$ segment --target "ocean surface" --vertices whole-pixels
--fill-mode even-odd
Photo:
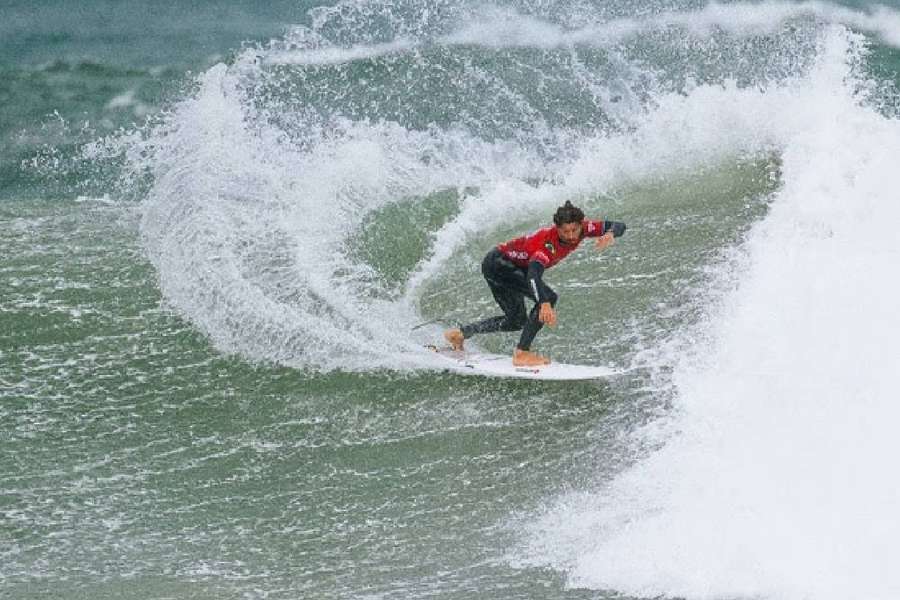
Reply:
[[[0,595],[12,599],[621,599],[886,600],[900,598],[899,436],[900,306],[900,6],[888,2],[627,0],[597,1],[240,1],[6,0],[0,8]],[[441,329],[498,313],[478,266],[492,245],[549,223],[553,210],[570,199],[592,217],[626,221],[628,233],[602,255],[588,243],[544,277],[560,294],[558,327],[541,331],[535,347],[559,361],[612,366],[624,372],[607,380],[572,383],[513,381],[447,373],[423,345],[441,341]],[[469,341],[486,351],[510,353],[516,336],[496,333]]]

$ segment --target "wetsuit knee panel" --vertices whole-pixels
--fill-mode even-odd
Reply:
[[[518,313],[507,319],[511,330],[518,330],[523,328],[527,322],[528,318],[526,314],[522,313]]]

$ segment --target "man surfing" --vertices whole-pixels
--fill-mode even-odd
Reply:
[[[463,350],[465,340],[476,334],[500,331],[523,331],[512,358],[514,366],[537,366],[550,363],[550,359],[529,350],[534,338],[544,324],[555,326],[557,318],[554,308],[559,296],[541,280],[545,270],[555,265],[577,248],[584,237],[597,237],[596,248],[601,251],[610,246],[626,231],[623,222],[586,220],[582,210],[568,202],[558,208],[553,217],[554,226],[542,228],[533,233],[500,244],[488,252],[482,263],[482,272],[495,300],[504,314],[445,331],[444,336],[454,350]],[[526,296],[536,303],[527,315],[524,300]]]

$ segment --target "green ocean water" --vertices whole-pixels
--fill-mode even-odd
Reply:
[[[222,356],[191,325],[164,308],[153,270],[142,257],[131,209],[99,202],[14,201],[4,208],[3,274],[8,286],[4,295],[4,534],[11,543],[4,552],[4,586],[13,597],[60,595],[68,597],[240,597],[257,588],[286,597],[355,596],[365,592],[419,596],[434,590],[463,597],[497,586],[512,596],[544,596],[548,587],[562,593],[560,576],[546,572],[509,570],[501,554],[512,533],[503,526],[511,511],[536,507],[548,487],[571,486],[615,465],[616,431],[637,416],[615,404],[642,400],[642,376],[601,383],[558,384],[504,381],[428,373],[315,374]],[[701,257],[696,242],[680,248],[661,243],[668,223],[693,218],[704,206],[688,203],[673,214],[656,214],[647,225],[646,251],[620,256],[596,283],[586,256],[577,255],[555,279],[569,303],[559,332],[545,332],[543,346],[574,361],[595,355],[626,356],[638,335],[655,336],[679,310],[672,298],[685,295]],[[707,193],[731,193],[744,217],[726,228],[727,213],[712,228],[700,221],[686,228],[711,253],[765,208],[763,203],[742,204],[748,189],[762,194],[769,184],[765,165],[749,164],[734,173],[719,173],[706,179]],[[474,306],[456,306],[452,297],[461,291],[478,299],[477,309],[491,310],[472,268],[452,293],[437,284],[426,295],[424,313],[464,317]],[[628,326],[627,321],[651,322],[616,344],[598,331]],[[650,188],[629,191],[637,201],[660,192]],[[500,352],[513,338],[490,340],[486,347]],[[671,302],[670,315],[658,310],[658,302]],[[682,266],[669,274],[672,259]],[[642,274],[651,284],[634,284]]]
[[[573,585],[565,570],[522,559],[526,525],[561,493],[595,490],[653,450],[630,434],[672,410],[677,356],[705,343],[700,330],[717,298],[728,291],[743,241],[784,185],[779,144],[761,138],[709,150],[668,132],[703,130],[704,117],[676,104],[704,84],[766,90],[811,68],[825,17],[792,16],[762,32],[689,32],[668,26],[601,44],[539,46],[530,19],[574,31],[580,23],[651,19],[663,10],[694,11],[704,5],[523,3],[503,7],[525,23],[509,34],[493,13],[461,43],[446,40],[475,9],[453,4],[349,3],[321,13],[304,3],[159,5],[95,2],[76,9],[52,2],[40,8],[14,3],[0,29],[0,576],[0,597],[21,598],[622,598],[618,590]],[[560,327],[541,332],[537,345],[555,359],[629,369],[611,380],[566,384],[465,377],[422,366],[408,355],[421,341],[409,326],[432,318],[450,326],[497,312],[477,265],[492,245],[542,225],[565,198],[578,201],[589,214],[628,222],[628,234],[600,257],[588,244],[545,277],[560,294]],[[864,32],[871,51],[861,61],[884,115],[892,115],[899,51],[875,33]],[[506,353],[516,338],[502,333],[476,340],[487,351]],[[401,38],[420,45],[382,55],[379,45]],[[336,47],[346,54],[310,65],[313,52]],[[227,65],[221,83],[209,84],[220,61]],[[672,122],[654,130],[654,114],[667,114]]]

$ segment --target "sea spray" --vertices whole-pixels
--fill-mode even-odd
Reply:
[[[316,369],[407,368],[421,366],[420,340],[397,332],[421,321],[416,301],[423,282],[435,277],[458,249],[509,221],[511,213],[527,228],[566,199],[603,195],[618,187],[717,162],[767,154],[773,146],[765,111],[720,111],[713,122],[706,110],[719,88],[702,86],[688,95],[661,91],[652,69],[632,65],[613,49],[585,53],[514,51],[489,71],[475,63],[478,54],[456,50],[452,40],[442,38],[407,57],[407,48],[374,47],[368,55],[357,50],[320,65],[284,60],[284,52],[344,51],[329,41],[322,19],[303,35],[293,31],[290,42],[245,50],[230,66],[218,65],[199,78],[197,92],[175,104],[140,143],[139,167],[152,173],[153,185],[143,205],[142,235],[168,305],[197,325],[221,350],[251,359]],[[352,240],[368,217],[390,202],[419,199],[449,189],[463,192],[459,213],[432,234],[432,243],[404,287],[402,299],[386,300],[386,289],[398,284],[379,280],[376,269],[352,254]],[[559,84],[577,93],[578,113],[552,101]],[[536,88],[527,79],[536,66],[548,79]],[[434,78],[441,79],[442,100],[430,105]],[[770,105],[778,101],[747,92],[747,103]],[[334,77],[355,85],[336,95]],[[436,120],[423,124],[411,116],[429,114]],[[725,89],[737,89],[734,80],[725,80]],[[487,26],[503,26],[497,18]]]

